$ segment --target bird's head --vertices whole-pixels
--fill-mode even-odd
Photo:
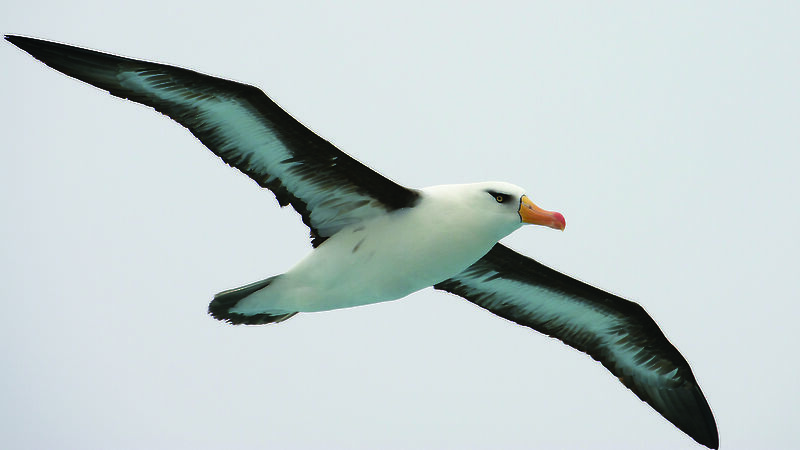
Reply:
[[[494,213],[509,216],[520,225],[530,224],[546,226],[555,229],[564,230],[566,223],[563,215],[557,212],[547,211],[534,204],[521,187],[509,183],[499,182],[486,182],[475,185],[478,195],[483,194],[483,209],[487,209]]]
[[[564,229],[566,225],[563,215],[557,212],[547,211],[534,204],[521,187],[506,182],[484,182],[479,183],[460,185],[448,185],[438,186],[426,189],[439,198],[447,200],[448,205],[459,209],[458,217],[476,224],[481,223],[483,228],[496,230],[499,235],[505,236],[525,224],[541,225],[560,230]]]

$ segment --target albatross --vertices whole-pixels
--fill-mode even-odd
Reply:
[[[209,304],[209,315],[231,324],[267,324],[283,322],[301,312],[325,311],[398,299],[428,286],[458,295],[497,315],[560,340],[600,362],[632,392],[700,444],[718,449],[718,433],[713,414],[688,364],[640,305],[589,285],[547,267],[500,244],[499,240],[528,223],[563,230],[566,224],[562,214],[544,210],[533,203],[522,188],[505,182],[443,185],[419,189],[403,187],[353,159],[294,119],[256,87],[164,64],[143,61],[27,37],[8,35],[4,38],[52,68],[125,99],[147,105],[180,123],[221,159],[273,193],[281,206],[291,205],[310,229],[312,252],[285,273],[217,294]]]

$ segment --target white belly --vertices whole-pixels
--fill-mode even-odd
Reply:
[[[477,230],[467,230],[454,225],[455,217],[439,214],[425,214],[424,210],[413,208],[395,212],[342,230],[330,238],[266,289],[264,293],[270,296],[270,304],[279,310],[309,312],[349,307],[397,299],[446,279],[462,271],[488,252],[497,241],[497,237]]]

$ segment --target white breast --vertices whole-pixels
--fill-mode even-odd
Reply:
[[[470,219],[462,206],[454,205],[435,196],[427,196],[414,208],[402,209],[341,230],[274,282],[266,292],[271,296],[270,303],[280,310],[305,312],[329,310],[397,299],[446,279],[462,271],[488,252],[498,239],[497,232],[476,221]]]

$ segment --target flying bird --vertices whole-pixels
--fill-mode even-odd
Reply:
[[[8,35],[4,38],[54,69],[126,99],[150,106],[184,126],[216,155],[274,193],[281,206],[291,205],[310,229],[312,252],[285,273],[217,294],[208,306],[211,317],[233,324],[265,324],[282,322],[301,312],[323,311],[397,299],[429,286],[456,294],[502,317],[558,339],[599,361],[636,395],[700,444],[716,449],[719,442],[715,420],[688,364],[641,306],[557,272],[497,242],[527,223],[563,230],[566,224],[563,215],[537,207],[520,187],[500,181],[410,189],[397,184],[348,156],[286,113],[258,88],[168,65],[137,60],[27,37]]]

